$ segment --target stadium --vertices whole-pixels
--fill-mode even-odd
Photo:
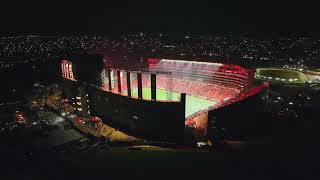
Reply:
[[[257,68],[256,71],[255,78],[259,80],[268,81],[274,83],[293,84],[303,84],[307,82],[307,78],[306,76],[303,72],[287,69],[267,68]]]
[[[84,88],[87,94],[88,104],[87,111],[104,119],[108,119],[114,124],[142,137],[171,141],[177,141],[182,140],[185,127],[193,129],[193,133],[198,137],[205,137],[207,133],[208,119],[210,119],[210,112],[220,109],[231,104],[235,104],[261,92],[266,88],[266,84],[260,84],[256,85],[254,82],[254,71],[237,65],[207,62],[162,59],[154,58],[148,58],[148,67],[140,70],[119,69],[119,68],[103,65],[97,69],[98,75],[93,81],[89,79],[81,79],[91,85]],[[79,69],[84,67],[88,68],[88,65],[82,65],[78,62],[67,61],[65,59],[62,63],[62,77],[77,86],[77,73],[79,78],[84,77]],[[70,93],[70,98],[81,95]],[[86,76],[94,77],[89,72]],[[81,107],[82,113],[85,108]],[[69,68],[76,66],[78,68]],[[99,79],[98,83],[95,79]]]

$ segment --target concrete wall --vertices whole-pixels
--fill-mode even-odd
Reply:
[[[134,135],[136,135],[146,139],[159,140],[163,141],[182,142],[184,137],[185,105],[183,102],[157,102],[131,98],[124,96],[103,91],[94,87],[88,87],[88,91],[90,103],[91,114],[99,116],[107,123],[124,130]]]
[[[257,94],[249,97],[248,98],[235,103],[215,110],[209,111],[209,122],[210,126],[214,126],[225,130],[225,131],[231,138],[238,139],[246,138],[263,135],[263,134],[271,132],[271,120],[268,116],[266,110],[266,104],[263,98],[266,98],[266,89]]]
[[[67,60],[71,62],[72,62],[73,70],[74,75],[76,80],[89,83],[90,84],[94,84],[100,86],[101,86],[102,83],[101,78],[101,73],[104,66],[103,57],[103,56],[96,54],[92,54],[90,55],[86,55],[72,56],[68,58],[64,58]]]

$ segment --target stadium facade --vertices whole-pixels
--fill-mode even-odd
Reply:
[[[176,142],[183,142],[186,129],[191,130],[195,137],[204,138],[208,133],[208,124],[220,125],[224,129],[230,130],[229,134],[236,136],[243,134],[242,131],[247,131],[253,128],[257,128],[257,119],[249,117],[251,112],[247,111],[235,110],[238,119],[234,119],[232,109],[227,108],[241,104],[248,104],[243,107],[252,108],[264,98],[267,86],[263,83],[258,85],[254,81],[254,71],[236,65],[228,64],[205,62],[148,58],[148,67],[138,70],[126,70],[108,66],[101,55],[83,55],[62,60],[61,67],[65,94],[73,103],[76,113],[83,116],[92,115],[100,117],[103,121],[118,128],[145,139]],[[244,119],[238,120],[241,115]],[[241,125],[235,126],[239,121]],[[262,110],[263,103],[260,102]]]

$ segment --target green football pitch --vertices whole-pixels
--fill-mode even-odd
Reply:
[[[203,110],[215,105],[217,102],[218,101],[209,100],[198,97],[187,95],[186,98],[186,112],[185,117],[187,117],[201,110]],[[167,99],[166,90],[161,89],[157,89],[156,95],[157,93],[157,100],[162,101],[168,100]],[[151,99],[151,88],[143,88],[143,99]],[[171,100],[178,101],[180,100],[180,93],[172,92],[173,99]],[[138,97],[138,90],[136,89],[135,88],[132,92],[132,96],[134,97]]]

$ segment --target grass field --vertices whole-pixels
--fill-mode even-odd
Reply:
[[[257,68],[256,71],[256,78],[258,79],[265,80],[273,82],[289,83],[302,84],[306,82],[307,80],[305,79],[307,79],[304,73],[297,71],[290,70],[286,69],[268,68]]]
[[[207,108],[216,104],[217,102],[218,101],[209,100],[198,97],[187,95],[186,100],[186,112],[185,117],[187,117],[199,111]],[[166,90],[158,89],[157,90],[157,100],[163,101],[167,100],[166,94]],[[143,88],[143,99],[151,99],[151,88]],[[175,101],[179,101],[180,99],[180,93],[172,92],[174,102]],[[136,89],[134,89],[132,95],[132,96],[137,97],[138,97],[138,90]]]

